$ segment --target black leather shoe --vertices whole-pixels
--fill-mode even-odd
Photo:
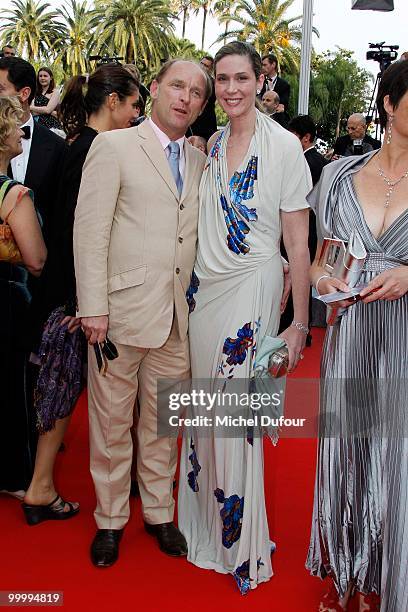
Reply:
[[[156,537],[161,551],[171,556],[186,556],[188,551],[186,540],[179,530],[174,524],[173,522],[153,525],[145,522],[145,530],[151,535]]]
[[[118,530],[110,529],[98,529],[92,543],[90,552],[92,563],[97,567],[108,567],[112,565],[117,561],[119,553],[119,544],[123,534],[123,529]]]

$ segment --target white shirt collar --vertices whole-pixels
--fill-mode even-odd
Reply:
[[[315,145],[313,145],[308,148],[304,150],[304,154],[308,151],[315,148]]]
[[[171,141],[169,137],[157,126],[151,118],[148,119],[152,128],[164,150],[167,158],[168,158],[169,154],[168,146]],[[186,165],[185,158],[185,136],[183,136],[176,140],[180,147],[179,171],[183,179],[184,178],[185,166]]]
[[[34,119],[31,113],[28,119],[21,127],[28,126],[30,127],[30,138],[28,139],[23,138],[21,142],[23,150],[22,153],[11,160],[11,166],[13,174],[13,178],[18,181],[24,184],[30,153],[33,133],[34,127]]]

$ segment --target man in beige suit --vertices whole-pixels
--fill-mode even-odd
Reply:
[[[186,141],[183,134],[201,112],[211,91],[211,84],[203,70],[192,62],[177,60],[165,64],[151,86],[153,104],[151,118],[137,127],[100,134],[94,141],[85,163],[75,219],[74,246],[79,316],[90,346],[88,384],[91,466],[97,499],[95,517],[98,529],[91,548],[92,563],[100,567],[110,566],[116,561],[123,529],[129,518],[130,471],[132,458],[131,428],[136,394],[140,405],[138,429],[138,479],[146,530],[157,538],[161,550],[173,556],[186,555],[187,549],[185,539],[174,524],[173,480],[177,461],[177,440],[157,436],[156,383],[159,378],[186,378],[189,374],[189,357],[187,337],[188,311],[186,297],[196,253],[198,210],[198,186],[206,157]],[[107,334],[118,350],[118,358],[109,362],[107,375],[103,376],[98,369],[93,344],[104,342]]]

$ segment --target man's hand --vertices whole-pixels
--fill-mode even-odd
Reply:
[[[288,263],[283,263],[284,281],[283,291],[281,300],[280,311],[282,315],[286,307],[287,303],[291,290],[292,285],[290,272],[290,268]]]
[[[277,107],[275,112],[277,113],[281,113],[285,112],[285,108],[283,104],[279,104]]]
[[[106,339],[109,317],[106,315],[100,315],[102,316],[88,317],[82,317],[81,321],[82,321],[81,325],[87,340],[89,344],[101,343]]]

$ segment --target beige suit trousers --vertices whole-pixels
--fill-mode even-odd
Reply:
[[[122,529],[129,519],[130,474],[132,459],[132,442],[131,431],[135,401],[137,394],[140,407],[140,415],[137,431],[138,444],[137,471],[144,520],[152,525],[172,521],[174,513],[173,481],[177,463],[177,438],[157,437],[157,380],[161,378],[187,379],[190,373],[188,340],[180,341],[177,326],[174,322],[171,332],[165,344],[161,348],[148,349],[116,344],[119,355],[116,360],[110,361],[106,378],[99,373],[93,347],[89,347],[88,380],[88,393],[90,436],[90,464],[97,497],[97,504],[94,516],[99,529]]]

